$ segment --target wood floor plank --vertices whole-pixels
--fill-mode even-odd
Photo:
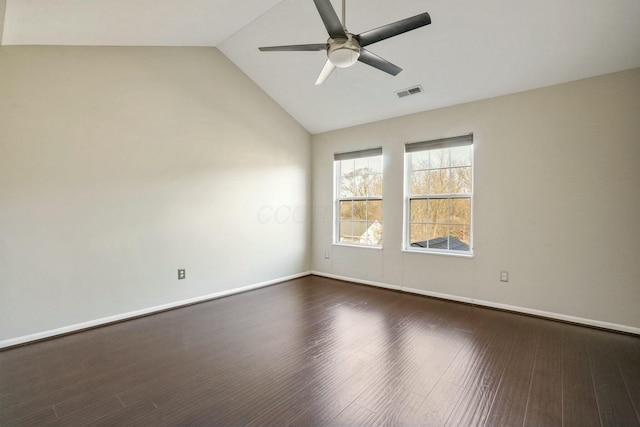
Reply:
[[[524,424],[525,427],[546,426],[550,427],[562,426],[562,351],[561,346],[562,330],[561,325],[550,321],[541,325],[540,336],[536,353]]]
[[[514,319],[512,323],[496,327],[493,333],[489,334],[485,347],[474,348],[460,354],[447,371],[454,374],[450,380],[446,373],[444,379],[462,385],[464,390],[453,412],[447,421],[446,426],[484,426],[493,403],[502,377],[513,350],[512,341],[516,336],[522,324],[522,319]]]
[[[84,406],[62,416],[58,413],[58,419],[39,425],[45,427],[81,426],[97,420],[103,417],[118,411],[124,408],[121,402],[114,396],[100,401],[89,402]]]
[[[225,386],[200,391],[192,388],[187,395],[180,397],[171,394],[160,400],[154,400],[165,415],[165,419],[172,420],[172,423],[198,425],[233,425],[238,419],[242,419],[244,425],[251,425],[251,421],[259,418],[260,424],[281,425],[296,416],[288,416],[292,409],[298,415],[301,405],[306,405],[316,389],[319,377],[313,374],[319,369],[326,368],[326,362],[321,359],[303,361],[304,365],[294,368],[293,364],[285,362],[280,367],[272,365],[257,369],[250,375],[243,374]],[[234,399],[238,395],[253,395],[255,399]],[[186,411],[185,408],[193,408],[195,404],[199,411]],[[191,413],[197,412],[196,417]],[[216,396],[215,400],[209,397]]]
[[[381,425],[376,419],[378,415],[374,412],[366,408],[361,406],[356,403],[352,403],[343,411],[334,418],[330,423],[331,426],[342,427],[340,426],[348,427],[357,426],[364,427]]]
[[[379,358],[375,358],[344,380],[340,375],[338,380],[331,383],[324,381],[309,394],[314,398],[309,398],[307,408],[288,425],[326,425],[354,402],[366,390],[374,383],[379,376],[384,375],[386,369],[395,363]],[[329,378],[335,377],[330,372],[322,373]]]
[[[445,380],[441,378],[433,388],[426,398],[416,414],[416,421],[414,425],[427,426],[444,426],[451,415],[455,407],[460,400],[464,391],[463,387]],[[410,424],[414,420],[408,420]]]
[[[612,340],[612,347],[620,370],[631,401],[639,420],[640,420],[640,338],[626,335],[621,335]]]
[[[536,353],[534,368],[534,372],[540,372],[551,375],[561,376],[562,372],[562,331],[566,325],[551,321],[546,321],[539,324],[539,340],[538,349]]]
[[[156,407],[151,402],[141,402],[128,407],[125,407],[99,418],[89,423],[93,427],[112,427],[116,426],[149,427],[157,427],[163,423],[162,415]]]
[[[430,369],[429,361],[446,340],[444,325],[437,322],[430,322],[427,326],[414,318],[397,331],[398,339],[393,341],[386,347],[386,351],[379,353],[377,357],[400,362],[392,369],[385,370],[382,376],[376,378],[369,388],[362,393],[355,402],[375,412],[387,405],[387,401],[395,398],[397,394],[406,391],[406,386],[411,384],[415,378],[423,378]]]
[[[562,409],[562,379],[560,375],[553,375],[538,371],[534,371],[531,383],[526,413],[523,426],[528,427],[544,426],[546,427],[563,426]]]
[[[640,337],[607,332],[468,305],[313,276],[309,276],[256,290],[22,347],[0,351],[0,426],[40,425],[44,426],[81,425],[108,426],[241,425],[245,426],[288,425],[500,426],[505,425],[544,426],[598,426],[639,425],[640,421]]]
[[[428,396],[450,366],[460,353],[472,345],[472,332],[455,329],[449,331],[446,338],[439,347],[428,357],[415,375],[405,381],[403,387],[410,391],[424,396]]]
[[[599,331],[587,331],[586,336],[586,344],[601,422],[604,425],[618,425],[630,427],[640,426],[640,422],[630,399],[629,393],[623,379],[607,335]]]
[[[563,425],[568,427],[575,426],[595,427],[601,425],[600,418],[590,366],[582,328],[571,327],[563,331],[562,338],[562,385]]]
[[[1,425],[10,425],[16,427],[21,426],[27,427],[44,425],[44,424],[56,421],[58,419],[53,407],[47,407],[20,418],[13,419],[5,424],[0,424]]]
[[[532,379],[535,359],[538,350],[540,329],[532,326],[538,319],[526,319],[526,323],[522,325],[520,331],[511,344],[513,348],[507,365],[505,369],[485,424],[489,426],[507,426],[516,425],[521,426],[524,422]]]
[[[415,426],[420,417],[421,412],[425,397],[404,389],[394,394],[394,398],[377,411],[378,415],[373,422],[374,425],[387,426]]]

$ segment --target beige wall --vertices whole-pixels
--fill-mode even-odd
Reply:
[[[6,0],[0,0],[0,46],[2,45],[4,25],[4,21],[6,6]]]
[[[29,335],[291,276],[309,271],[309,217],[305,214],[310,202],[310,135],[215,48],[0,47],[0,341]],[[177,281],[177,268],[186,268],[187,280]]]
[[[312,228],[312,268],[319,273],[345,277],[468,301],[477,300],[496,306],[521,309],[525,311],[556,314],[561,318],[589,320],[640,332],[640,121],[640,68],[624,72],[403,117],[314,136],[312,144],[314,221]],[[403,164],[403,143],[461,135],[470,132],[475,136],[474,258],[467,258],[402,252]],[[382,145],[384,158],[384,250],[332,246],[332,153]],[[510,271],[510,283],[504,284],[498,280],[501,269]],[[331,251],[331,259],[325,259],[325,251]]]

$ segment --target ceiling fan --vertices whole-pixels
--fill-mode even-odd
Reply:
[[[314,0],[315,5],[326,28],[329,35],[327,43],[262,47],[260,46],[259,51],[326,51],[328,58],[326,63],[315,83],[317,85],[322,84],[336,68],[347,68],[359,61],[392,75],[397,75],[402,69],[369,51],[364,47],[386,39],[430,24],[431,20],[427,12],[355,35],[347,31],[345,18],[346,12],[345,0],[342,4],[342,24],[329,0]]]

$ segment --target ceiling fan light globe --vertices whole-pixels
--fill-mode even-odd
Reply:
[[[349,48],[339,48],[331,51],[328,55],[331,63],[337,67],[342,68],[347,68],[353,65],[357,62],[359,56],[359,52]]]

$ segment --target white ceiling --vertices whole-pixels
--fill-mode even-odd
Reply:
[[[225,39],[277,4],[280,0],[75,0],[6,0],[6,11],[3,44],[69,45],[128,46],[216,46]]]
[[[426,11],[431,15],[432,25],[372,45],[367,48],[405,70],[394,78],[359,62],[350,69],[339,70],[321,86],[313,85],[326,59],[324,52],[258,52],[258,46],[325,42],[328,35],[311,0],[7,0],[2,44],[180,46],[216,46],[311,133],[316,133],[436,108],[565,82],[640,66],[640,0],[393,0],[347,0],[347,26],[350,32],[358,33]],[[398,99],[395,92],[419,84],[423,86],[425,94]],[[335,10],[341,15],[341,2],[332,0]]]

